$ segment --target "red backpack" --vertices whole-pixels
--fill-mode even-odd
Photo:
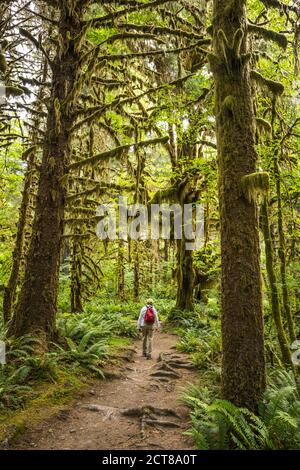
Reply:
[[[153,307],[149,306],[147,306],[147,308],[146,312],[144,316],[144,322],[148,324],[153,324],[155,321],[155,313]]]

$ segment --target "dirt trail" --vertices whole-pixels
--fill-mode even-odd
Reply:
[[[134,350],[130,362],[125,362],[121,371],[121,377],[113,380],[97,381],[92,389],[88,391],[73,406],[48,420],[32,430],[28,430],[14,445],[13,449],[70,449],[74,450],[85,449],[107,450],[138,449],[152,450],[159,449],[167,450],[194,449],[191,439],[182,434],[189,426],[188,410],[179,403],[178,399],[188,382],[197,382],[197,374],[190,366],[187,355],[177,353],[174,347],[178,338],[171,334],[162,332],[155,335],[153,356],[152,360],[147,360],[141,356],[141,341],[136,341],[133,346]],[[163,360],[160,359],[163,352]]]

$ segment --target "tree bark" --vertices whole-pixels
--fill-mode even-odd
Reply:
[[[30,198],[30,192],[32,188],[32,178],[33,166],[32,162],[29,162],[25,177],[21,204],[19,212],[19,219],[18,224],[15,244],[12,256],[13,259],[11,272],[6,287],[5,285],[3,300],[3,318],[6,325],[10,320],[16,297],[16,292],[19,280],[21,265],[23,256],[24,244],[24,240],[27,221],[28,209]]]
[[[119,240],[118,255],[118,281],[117,294],[119,298],[119,299],[123,301],[125,297],[125,243],[123,239]]]
[[[184,237],[180,240],[178,240],[177,247],[177,293],[176,304],[175,308],[179,310],[186,311],[194,311],[194,279],[193,262],[193,258],[192,251],[186,250],[185,245],[186,241]]]
[[[140,263],[139,246],[139,242],[133,239],[132,243],[134,248],[133,262],[134,278],[134,282],[133,291],[134,299],[137,300],[139,299],[140,291]]]
[[[283,308],[284,312],[284,316],[287,322],[289,336],[291,343],[296,340],[296,336],[294,327],[294,323],[292,315],[290,306],[288,289],[286,275],[286,248],[284,231],[283,224],[282,204],[281,193],[281,189],[280,172],[279,163],[276,157],[274,164],[274,172],[276,187],[277,203],[278,209],[277,214],[277,218],[279,241],[278,256],[279,254],[280,266],[281,281]]]
[[[261,223],[264,239],[265,246],[266,264],[268,279],[269,283],[272,312],[283,361],[289,367],[293,368],[290,351],[286,334],[283,326],[277,282],[274,265],[274,256],[269,222],[268,207],[267,200],[262,204],[261,213]]]
[[[222,370],[222,396],[238,406],[244,406],[256,412],[266,383],[265,368],[259,239],[258,221],[255,202],[250,202],[243,196],[241,188],[241,178],[256,171],[256,156],[254,137],[254,114],[252,102],[249,61],[250,57],[247,39],[247,18],[244,0],[214,0],[213,17],[213,53],[209,57],[215,80],[215,103],[219,174],[219,186],[221,233],[222,278],[222,339],[223,347]]]
[[[81,250],[82,248],[78,242],[75,239],[72,244],[71,259],[71,313],[79,313],[83,312],[82,293],[82,271]]]

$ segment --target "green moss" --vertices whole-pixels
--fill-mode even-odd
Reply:
[[[222,104],[223,111],[224,110],[228,110],[232,112],[233,113],[235,109],[236,105],[236,100],[234,96],[228,95],[224,100]]]
[[[131,340],[130,338],[118,337],[112,337],[109,341],[108,346],[109,344],[109,353],[117,353],[120,349],[130,345],[132,341]]]
[[[272,131],[271,125],[268,121],[262,118],[256,118],[256,122],[258,130],[261,132],[263,131],[268,133]]]
[[[236,57],[239,57],[242,43],[244,37],[244,33],[242,29],[240,28],[238,28],[235,32],[233,40],[233,50]]]
[[[241,182],[242,190],[244,195],[249,202],[252,202],[257,200],[258,195],[260,195],[264,198],[266,198],[269,190],[269,174],[265,172],[258,172],[243,176]]]
[[[60,103],[58,99],[59,98],[55,98],[54,103],[55,118],[56,128],[56,132],[59,133],[61,128],[61,108]]]
[[[66,370],[59,370],[57,380],[54,384],[44,383],[37,384],[32,393],[32,396],[24,406],[23,410],[8,410],[0,415],[0,442],[5,439],[14,440],[27,429],[38,424],[48,418],[58,413],[62,410],[66,408],[67,404],[88,386],[88,381],[86,376],[78,376],[74,373]]]
[[[249,26],[248,24],[248,31],[254,34],[256,34],[262,37],[267,40],[273,41],[274,42],[280,47],[284,49],[286,49],[288,44],[288,41],[285,35],[281,33],[276,32],[272,30],[267,29],[260,26],[250,24]]]
[[[252,70],[251,73],[251,77],[261,88],[265,88],[267,89],[276,96],[279,96],[283,94],[284,90],[284,86],[282,83],[272,80],[266,78],[262,76],[259,72]]]

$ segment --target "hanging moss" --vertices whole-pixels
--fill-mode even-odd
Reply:
[[[261,132],[265,132],[270,133],[272,129],[271,124],[266,120],[262,118],[256,118],[256,122],[258,130]]]
[[[221,58],[224,60],[225,64],[228,64],[227,52],[229,48],[229,45],[228,40],[225,33],[222,29],[220,29],[217,35],[219,43],[222,53],[223,57]]]
[[[56,130],[57,133],[59,133],[61,128],[61,108],[60,103],[57,97],[54,101],[55,120]]]
[[[239,57],[240,55],[241,47],[244,36],[244,33],[242,29],[240,28],[238,28],[235,33],[234,35],[233,42],[233,50],[236,57]]]
[[[222,104],[222,109],[225,110],[230,110],[233,114],[237,103],[235,97],[228,95],[224,100]]]
[[[259,195],[264,199],[267,197],[269,189],[269,174],[266,172],[258,172],[247,175],[243,176],[241,180],[241,185],[242,191],[244,195],[249,202],[256,202]]]
[[[259,72],[252,70],[251,73],[251,78],[255,80],[258,85],[263,88],[266,88],[272,93],[276,96],[279,96],[283,94],[284,90],[284,86],[282,83],[272,80],[266,78],[262,76]]]
[[[22,160],[26,161],[27,159],[28,158],[33,154],[37,147],[35,144],[34,146],[32,146],[25,150],[22,155]]]
[[[257,34],[267,40],[273,41],[274,42],[280,47],[284,49],[286,49],[287,45],[288,45],[288,41],[285,35],[281,33],[276,32],[272,30],[264,28],[260,26],[249,24],[248,27],[248,31],[251,33]]]
[[[48,165],[51,170],[52,171],[53,171],[56,165],[56,162],[54,157],[50,156],[48,160]]]

